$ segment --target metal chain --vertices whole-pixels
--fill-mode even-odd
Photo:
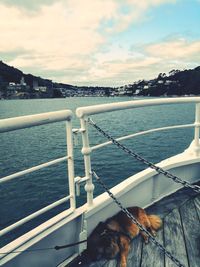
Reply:
[[[97,174],[93,171],[92,172],[93,176],[95,177],[97,181],[109,195],[119,207],[127,216],[127,217],[131,219],[133,223],[137,225],[139,229],[147,235],[151,242],[155,244],[164,254],[168,257],[179,267],[186,267],[177,259],[161,244],[153,237],[151,233],[144,228],[128,210],[128,209],[123,207],[122,205],[113,194],[107,187]]]
[[[134,152],[130,149],[120,143],[115,139],[107,133],[94,123],[94,122],[90,117],[88,120],[88,123],[94,127],[97,130],[105,137],[108,139],[115,145],[119,148],[139,161],[143,163],[152,169],[153,169],[158,173],[162,174],[167,177],[173,180],[174,182],[182,184],[183,186],[191,189],[198,193],[200,193],[200,186],[196,185],[193,185],[188,182],[184,180],[183,180],[175,175],[172,174],[158,166],[147,160],[138,154]]]

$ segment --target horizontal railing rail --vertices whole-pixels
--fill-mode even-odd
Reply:
[[[176,125],[157,128],[151,129],[144,131],[123,136],[116,139],[118,141],[120,141],[147,134],[160,131],[164,131],[172,129],[190,128],[194,127],[194,141],[195,153],[200,152],[199,136],[200,118],[200,97],[178,97],[172,98],[147,99],[128,101],[106,104],[97,105],[82,107],[77,108],[76,113],[77,116],[80,120],[82,138],[83,142],[82,153],[84,157],[85,169],[86,184],[85,189],[87,193],[87,200],[88,206],[93,206],[93,196],[94,186],[92,181],[90,156],[91,152],[98,149],[111,144],[111,141],[106,142],[92,146],[90,146],[88,131],[88,117],[94,115],[100,114],[108,112],[112,112],[129,109],[133,109],[143,107],[176,104],[180,104],[193,103],[196,105],[195,118],[195,122],[191,124]]]
[[[37,165],[32,167],[15,173],[4,177],[0,178],[0,184],[4,183],[11,180],[25,175],[42,169],[48,167],[52,166],[56,164],[61,163],[68,160],[68,156],[63,156],[65,157],[58,158],[48,162]]]
[[[165,131],[173,129],[193,128],[195,125],[195,123],[191,124],[188,124],[172,126],[168,126],[164,127],[151,129],[144,131],[139,132],[124,136],[115,139],[118,141],[122,141],[125,140],[139,136],[140,136],[152,133],[161,131]],[[93,151],[109,145],[113,143],[110,141],[97,145],[93,146],[91,146],[91,150]]]
[[[22,116],[11,118],[5,119],[1,119],[0,122],[0,133],[5,132],[7,132],[17,130],[31,127],[36,126],[52,123],[67,120],[71,120],[72,116],[72,112],[69,110],[62,110],[60,111],[50,112],[32,115]]]
[[[5,228],[0,231],[0,236],[4,235],[9,232],[31,220],[52,209],[60,205],[69,200],[70,202],[70,208],[73,213],[76,206],[75,194],[74,175],[73,149],[72,124],[71,125],[72,113],[70,110],[62,110],[60,111],[50,112],[33,115],[23,116],[13,118],[3,119],[0,120],[0,133],[6,133],[4,132],[14,131],[31,127],[43,125],[57,122],[66,121],[67,150],[67,156],[66,156],[49,161],[12,174],[4,177],[0,178],[0,184],[7,182],[14,179],[25,175],[42,169],[59,163],[67,161],[68,163],[68,175],[69,191],[69,195],[35,212]]]
[[[2,236],[13,230],[18,227],[28,222],[33,219],[58,206],[64,203],[70,199],[71,198],[70,194],[69,196],[63,198],[41,209],[31,214],[24,218],[9,226],[0,231],[0,236]]]
[[[200,103],[200,97],[178,97],[176,98],[169,98],[141,100],[137,100],[121,102],[107,104],[103,104],[85,107],[81,107],[76,109],[76,114],[78,118],[83,118],[83,117],[102,113],[116,111],[128,109],[138,108],[141,107],[152,106],[170,104],[174,104],[179,103],[177,104],[192,103]]]

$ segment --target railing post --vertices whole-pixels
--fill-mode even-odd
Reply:
[[[86,193],[87,191],[87,201],[88,207],[92,206],[93,202],[93,196],[94,186],[92,182],[91,165],[90,154],[92,150],[91,149],[89,145],[88,130],[88,124],[85,118],[86,117],[84,117],[80,119],[81,126],[82,140],[83,144],[82,151],[81,151],[84,157],[85,173],[85,177],[87,178],[85,188]]]
[[[200,119],[200,103],[197,103],[196,106],[195,121],[195,130],[194,134],[195,146],[198,147],[199,147],[199,135]]]
[[[195,117],[194,130],[194,139],[190,146],[188,150],[192,153],[196,155],[197,156],[199,156],[200,154],[200,144],[199,140],[200,126],[200,103],[196,103]]]
[[[68,166],[68,175],[69,185],[70,203],[70,208],[72,208],[74,210],[76,207],[75,188],[74,173],[74,164],[73,147],[73,139],[72,128],[72,124],[71,120],[68,120],[66,123],[66,132],[67,144]]]
[[[200,102],[196,102],[195,107],[195,121],[193,125],[194,125],[194,138],[190,145],[185,151],[186,152],[194,156],[199,157],[200,155],[200,143],[199,139],[200,129]]]

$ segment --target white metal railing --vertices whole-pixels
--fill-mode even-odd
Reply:
[[[5,228],[0,231],[0,236],[5,234],[25,223],[48,211],[69,200],[70,202],[70,206],[69,210],[73,212],[76,207],[75,193],[74,178],[74,171],[73,148],[72,125],[71,121],[72,117],[72,112],[69,110],[62,110],[59,111],[44,113],[33,115],[23,116],[14,118],[4,119],[0,120],[0,133],[5,132],[37,126],[62,121],[66,121],[67,152],[67,156],[62,157],[21,171],[15,173],[1,178],[0,183],[4,183],[8,181],[36,171],[53,165],[62,162],[67,161],[68,165],[68,173],[69,191],[69,195],[41,209],[24,218],[13,224]]]
[[[81,133],[83,146],[82,147],[82,153],[84,157],[85,171],[85,176],[81,178],[81,177],[74,178],[73,144],[72,135],[72,126],[71,122],[72,114],[71,110],[66,110],[26,116],[0,120],[0,132],[6,132],[41,125],[47,124],[60,121],[66,121],[67,151],[67,156],[62,157],[30,168],[1,178],[0,183],[3,183],[21,176],[61,162],[66,161],[68,162],[69,193],[69,195],[26,217],[0,231],[0,236],[12,230],[28,221],[53,208],[68,200],[70,201],[70,208],[73,212],[76,206],[75,195],[75,183],[76,181],[78,186],[81,182],[86,182],[85,189],[87,193],[87,203],[89,208],[93,203],[93,196],[94,186],[92,181],[91,162],[90,155],[92,151],[111,144],[111,142],[107,142],[90,147],[88,133],[88,124],[87,117],[96,114],[121,110],[138,108],[139,107],[152,106],[170,104],[177,104],[192,103],[196,104],[196,109],[195,122],[191,124],[178,125],[152,129],[132,134],[118,138],[119,141],[150,133],[155,132],[173,129],[189,128],[194,127],[195,130],[194,135],[195,150],[200,153],[199,135],[200,119],[200,97],[185,97],[183,98],[166,98],[162,99],[140,100],[98,105],[86,107],[81,107],[76,110],[77,117],[80,118],[80,122],[81,128],[75,130]]]
[[[0,236],[4,235],[12,230],[13,230],[18,227],[35,218],[43,214],[51,209],[52,209],[64,203],[72,197],[71,195],[68,196],[63,198],[43,208],[31,214],[24,218],[9,226],[0,231]]]
[[[137,100],[122,102],[106,104],[90,106],[86,107],[81,107],[76,110],[76,114],[80,121],[81,127],[80,131],[82,135],[82,143],[83,141],[82,153],[84,157],[85,169],[85,177],[83,178],[86,182],[85,189],[87,193],[87,203],[90,207],[93,203],[93,194],[94,186],[92,180],[91,168],[90,155],[92,151],[111,144],[111,142],[106,142],[92,147],[91,148],[89,144],[88,129],[88,124],[87,120],[88,116],[103,113],[122,110],[129,109],[133,109],[141,107],[153,106],[171,104],[175,104],[194,103],[196,106],[195,121],[193,124],[189,124],[170,126],[159,128],[149,130],[124,136],[117,139],[119,141],[154,132],[167,130],[174,129],[189,128],[194,127],[194,149],[196,153],[200,153],[199,135],[200,119],[200,97],[180,97],[176,98],[168,98],[145,100]]]
[[[140,136],[151,133],[160,131],[164,131],[172,129],[178,129],[187,128],[191,128],[195,126],[194,122],[193,124],[189,124],[173,126],[169,126],[160,128],[156,128],[144,131],[139,132],[125,136],[118,138],[116,138],[117,141],[121,141],[125,140],[139,136]],[[111,140],[98,145],[92,146],[91,149],[93,151],[106,146],[112,144]]]
[[[51,123],[56,122],[67,120],[67,121],[71,121],[72,113],[70,110],[62,110],[60,111],[50,112],[32,115],[23,116],[12,118],[4,119],[0,120],[0,132],[5,132],[22,129]]]
[[[141,107],[150,106],[163,105],[167,104],[196,103],[200,103],[200,97],[180,97],[178,98],[165,98],[146,100],[137,100],[122,102],[113,103],[96,105],[92,106],[84,107],[77,108],[76,113],[77,117],[81,119],[82,118],[91,115],[108,112],[121,110],[130,109]]]
[[[42,164],[29,168],[25,170],[21,171],[15,173],[4,177],[0,179],[0,184],[16,178],[19,177],[23,176],[23,175],[31,173],[44,168],[47,167],[63,162],[67,160],[68,158],[68,156],[64,156],[64,157],[59,158]]]

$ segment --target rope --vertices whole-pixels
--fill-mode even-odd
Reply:
[[[0,255],[7,255],[17,253],[25,253],[34,252],[41,251],[54,250],[58,250],[71,247],[74,246],[79,245],[79,244],[87,242],[87,239],[77,242],[68,244],[65,245],[52,247],[46,248],[31,249],[29,250],[30,249],[24,250],[17,250],[10,252],[8,252],[0,253]]]
[[[65,245],[61,246],[55,246],[55,249],[58,250],[65,248],[66,248],[78,245],[79,244],[81,244],[87,242],[87,239],[83,240],[78,242]]]

